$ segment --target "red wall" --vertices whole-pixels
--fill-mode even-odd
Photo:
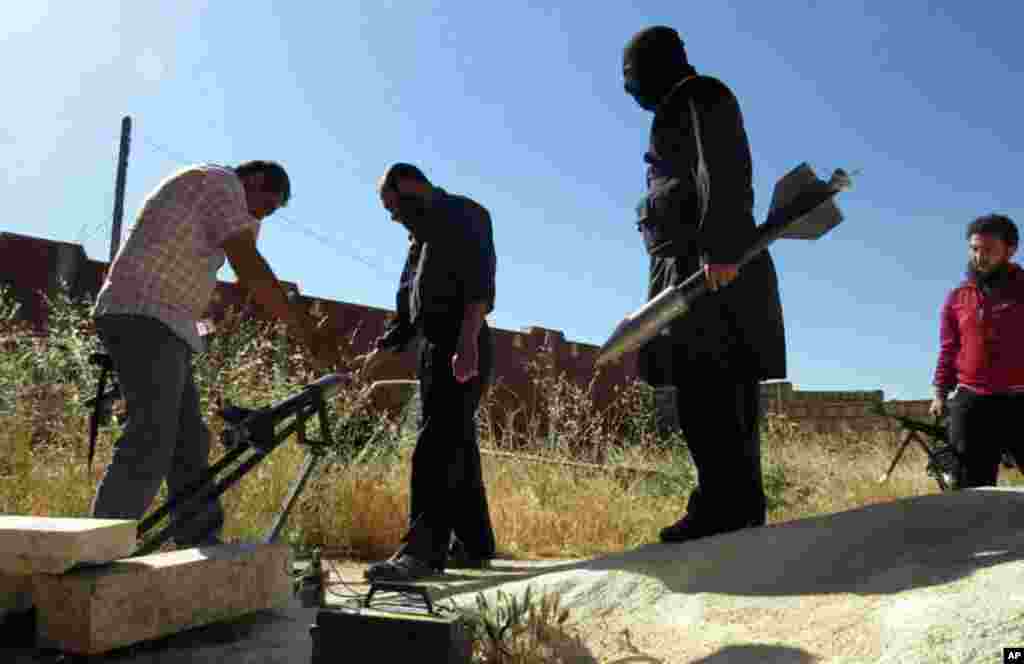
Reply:
[[[24,315],[41,329],[45,328],[46,306],[36,291],[47,291],[55,285],[54,275],[58,265],[64,265],[74,296],[95,295],[102,283],[107,263],[87,259],[82,246],[8,233],[0,233],[0,284],[12,285],[19,300],[24,302]],[[532,327],[520,332],[495,328],[495,388],[491,393],[496,404],[494,414],[500,421],[518,409],[528,411],[535,398],[526,365],[542,347],[550,349],[554,366],[549,369],[585,386],[592,380],[593,362],[599,349],[594,345],[566,342],[561,332],[540,327]],[[339,336],[339,342],[351,353],[365,353],[381,333],[393,311],[351,303],[305,297],[300,294],[299,301],[310,307],[318,307],[329,316],[329,323]],[[606,404],[616,384],[623,384],[635,375],[635,359],[631,354],[622,362],[602,372],[594,388],[598,407]],[[208,315],[216,320],[229,305],[243,307],[252,315],[262,317],[256,309],[246,306],[244,291],[233,283],[219,282]],[[415,370],[415,358],[412,353],[406,353],[382,371],[382,378],[412,377]],[[283,282],[290,289],[300,292],[297,283]]]
[[[598,348],[592,345],[567,342],[561,332],[540,327],[531,327],[522,331],[494,329],[496,382],[491,394],[494,405],[491,415],[498,424],[515,413],[519,430],[531,414],[540,395],[535,394],[527,365],[528,361],[546,358],[550,360],[549,372],[563,373],[579,385],[586,386],[593,378],[593,364]],[[45,330],[46,306],[38,291],[50,291],[57,283],[57,273],[62,272],[74,296],[95,295],[105,275],[107,263],[88,259],[80,245],[53,241],[8,233],[0,233],[0,285],[13,286],[16,298],[21,302],[23,317]],[[790,383],[776,383],[763,386],[767,410],[784,413],[794,421],[829,430],[844,425],[859,429],[893,425],[871,414],[870,406],[883,399],[882,391],[822,393],[794,390]],[[299,300],[310,307],[318,306],[327,314],[342,346],[350,353],[365,353],[383,330],[393,311],[350,303],[315,299],[299,295]],[[608,403],[616,386],[625,384],[635,376],[635,355],[630,355],[622,362],[603,370],[594,387],[595,404],[600,407]],[[219,282],[209,316],[216,319],[228,305],[234,305],[253,315],[260,315],[253,307],[247,307],[243,290],[233,283]],[[381,378],[411,378],[415,370],[415,357],[407,352],[382,369]],[[890,412],[925,418],[928,401],[888,402]],[[298,284],[285,282],[286,286],[298,292]],[[550,355],[538,355],[540,349],[550,349]]]

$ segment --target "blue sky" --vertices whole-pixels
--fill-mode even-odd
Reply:
[[[128,225],[146,192],[171,170],[190,161],[238,162],[256,157],[280,160],[292,174],[294,202],[266,222],[259,244],[279,277],[299,283],[305,294],[391,308],[406,237],[379,206],[373,185],[389,162],[418,162],[437,185],[475,198],[492,210],[499,261],[497,305],[492,324],[509,330],[535,325],[561,330],[572,340],[601,344],[621,317],[644,302],[646,261],[633,221],[633,207],[643,191],[643,152],[651,118],[621,91],[621,47],[634,31],[659,22],[677,27],[698,70],[725,79],[741,101],[753,150],[758,218],[763,219],[775,180],[803,160],[826,178],[834,167],[863,170],[853,191],[841,197],[845,223],[817,242],[780,241],[774,245],[787,325],[790,378],[801,389],[884,389],[888,398],[927,398],[935,359],[938,311],[945,293],[960,279],[966,257],[965,224],[980,214],[998,210],[1024,222],[1019,198],[1021,77],[1024,61],[1017,32],[1024,12],[1016,3],[854,2],[740,2],[672,3],[396,2],[291,3],[281,2],[34,2],[5,6],[0,37],[4,97],[0,125],[4,230],[83,244],[90,258],[107,259],[120,118],[131,114],[134,130],[125,206]]]

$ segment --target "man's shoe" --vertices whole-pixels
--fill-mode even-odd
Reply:
[[[675,523],[662,529],[659,533],[660,540],[665,543],[676,543],[689,541],[715,534],[713,530],[697,525],[689,516],[685,516]]]
[[[659,534],[661,541],[667,543],[685,542],[710,536],[733,532],[747,528],[763,526],[763,522],[758,519],[753,519],[740,523],[735,522],[731,525],[723,525],[719,523],[712,525],[705,523],[699,523],[688,516],[685,516],[674,524],[662,529]]]
[[[454,553],[450,554],[447,560],[447,567],[455,569],[489,569],[491,565],[491,557],[475,557],[463,551],[464,552]]]
[[[446,567],[458,569],[486,569],[490,568],[490,561],[493,556],[477,556],[468,552],[461,540],[456,539],[453,543],[448,553]]]
[[[197,542],[186,542],[179,544],[175,541],[174,548],[177,550],[181,550],[193,548],[198,548],[217,547],[226,543],[218,536],[208,536]]]
[[[438,570],[426,562],[407,554],[405,554],[373,564],[364,573],[364,577],[369,581],[380,581],[409,582],[436,576],[440,574]]]

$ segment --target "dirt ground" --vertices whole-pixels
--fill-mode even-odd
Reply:
[[[652,544],[612,555],[583,560],[496,561],[490,570],[451,570],[444,577],[424,583],[434,603],[471,603],[480,592],[492,599],[497,589],[520,598],[530,586],[535,596],[552,592],[570,612],[570,634],[581,636],[583,647],[561,661],[583,664],[753,664],[948,663],[1001,661],[1002,649],[1024,644],[1024,491],[991,489],[955,492],[910,498],[829,515],[732,533],[681,544]],[[319,611],[302,607],[297,600],[286,607],[196,629],[106,655],[98,661],[137,664],[307,663],[312,659],[311,628]],[[367,564],[344,561],[329,565],[333,576],[327,606],[337,606],[369,590],[361,575]],[[47,661],[29,649],[8,649],[0,661],[20,663]],[[356,648],[366,632],[358,628],[342,639]],[[339,662],[353,653],[338,653]],[[20,635],[9,630],[6,639]]]
[[[0,642],[9,646],[0,648],[0,660],[3,664],[82,663],[154,664],[309,664],[312,654],[311,627],[315,624],[318,609],[303,607],[296,597],[286,607],[255,613],[232,621],[209,625],[90,658],[79,657],[54,651],[38,650],[27,642],[31,628],[30,615],[19,616],[0,627]],[[521,580],[558,565],[578,562],[569,560],[529,561],[495,560],[490,570],[449,570],[443,577],[420,585],[427,589],[433,602],[462,593],[482,591],[512,580]],[[329,560],[325,562],[331,579],[324,598],[328,608],[340,606],[366,594],[370,585],[362,578],[368,562],[344,560]],[[389,600],[389,593],[380,593],[373,600]]]

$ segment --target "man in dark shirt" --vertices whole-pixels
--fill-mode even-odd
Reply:
[[[736,265],[755,235],[750,149],[737,99],[725,84],[714,78],[698,74],[690,64],[679,34],[671,27],[657,26],[638,32],[625,46],[623,64],[624,88],[642,108],[655,113],[646,160],[648,192],[638,207],[638,226],[650,257],[649,299],[702,269],[712,292],[640,350],[639,363],[640,377],[652,385],[675,388],[678,419],[698,473],[698,487],[691,493],[684,518],[660,531],[662,541],[679,542],[765,523],[766,511],[760,460],[760,380],[785,377],[785,345],[782,313],[773,261],[767,250],[746,264],[741,275]]]
[[[468,198],[451,194],[431,184],[418,167],[402,163],[393,165],[381,180],[379,191],[382,204],[411,234],[410,245],[397,296],[397,319],[377,342],[377,349],[366,358],[362,371],[371,373],[382,353],[406,350],[414,340],[420,340],[418,370],[422,411],[420,428],[412,460],[410,527],[393,558],[372,565],[365,574],[369,580],[407,581],[442,573],[446,565],[453,532],[464,549],[464,566],[483,566],[495,553],[495,543],[482,475],[475,416],[493,369],[493,342],[485,318],[494,308],[496,261],[490,216],[485,208]]]

